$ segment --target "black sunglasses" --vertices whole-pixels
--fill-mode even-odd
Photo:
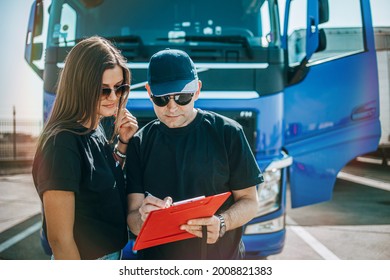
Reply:
[[[113,89],[117,97],[121,96],[130,91],[130,85],[126,84],[124,84],[117,87],[114,87],[114,89],[108,88],[102,88],[102,90],[101,95],[107,98],[108,97],[110,96]]]
[[[152,93],[151,96],[152,100],[154,104],[160,107],[163,107],[167,105],[172,97],[173,97],[173,99],[178,105],[182,106],[186,105],[190,103],[194,95],[194,93],[179,93],[179,94],[160,96],[154,96]]]

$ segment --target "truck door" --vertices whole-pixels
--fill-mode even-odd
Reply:
[[[288,60],[287,86],[284,95],[284,108],[285,124],[284,128],[285,148],[289,155],[293,157],[293,164],[289,169],[292,207],[297,207],[325,201],[331,199],[334,184],[338,173],[342,167],[356,156],[376,150],[380,137],[378,77],[370,9],[368,0],[327,0],[286,0],[286,14],[284,22],[284,45]]]

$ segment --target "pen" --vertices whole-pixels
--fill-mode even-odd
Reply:
[[[145,194],[144,192],[145,197],[149,196],[153,196],[150,192],[146,191],[145,190]]]
[[[165,204],[166,202],[165,208],[171,207],[173,205],[172,200],[172,199],[167,200],[165,199],[164,198]],[[146,191],[144,192],[145,198],[149,196],[153,196],[150,192]]]

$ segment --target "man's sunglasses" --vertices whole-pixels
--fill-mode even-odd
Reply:
[[[101,95],[107,98],[108,97],[110,96],[112,91],[114,91],[117,97],[119,97],[130,91],[130,85],[126,84],[124,84],[117,87],[114,87],[114,89],[110,88],[102,88],[102,90]]]
[[[194,93],[179,93],[179,94],[160,96],[154,96],[152,93],[151,96],[152,100],[154,104],[160,107],[163,107],[169,104],[170,99],[173,99],[178,105],[182,106],[186,105],[190,103],[194,95]]]

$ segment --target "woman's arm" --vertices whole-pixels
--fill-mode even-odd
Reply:
[[[118,142],[116,146],[117,152],[114,152],[115,158],[121,163],[122,167],[124,166],[126,155],[127,146],[130,139],[135,134],[138,129],[138,123],[136,118],[126,109],[122,109],[116,120],[118,128]]]
[[[80,255],[77,246],[75,242],[73,233],[75,213],[75,200],[74,193],[67,191],[50,190],[43,193],[43,203],[47,229],[48,241],[51,247],[55,260],[64,260],[69,259],[73,260],[80,259]]]

